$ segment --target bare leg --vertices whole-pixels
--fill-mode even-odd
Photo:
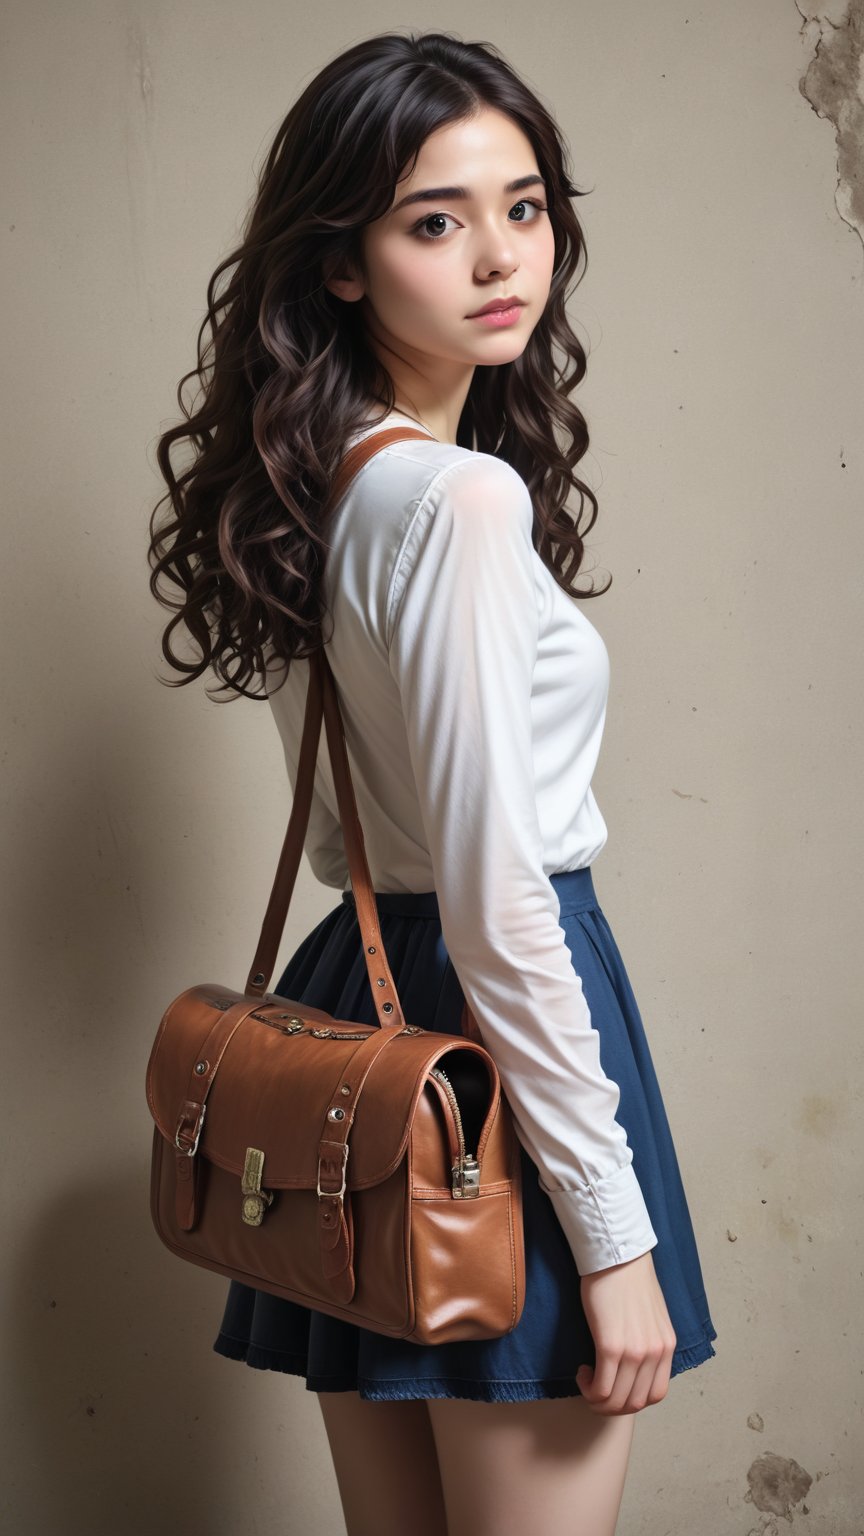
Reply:
[[[317,1393],[330,1445],[348,1536],[447,1536],[447,1524],[435,1445],[426,1400],[370,1401],[361,1399],[357,1391]]]
[[[429,1400],[428,1409],[436,1444],[447,1517],[446,1536],[600,1536],[614,1536],[631,1449],[635,1414],[598,1416],[578,1397],[510,1403],[451,1399]]]

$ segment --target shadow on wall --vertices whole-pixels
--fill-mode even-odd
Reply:
[[[18,1248],[10,1288],[9,1315],[13,1322],[5,1349],[7,1390],[18,1422],[18,1445],[33,1450],[4,1472],[5,1500],[15,1511],[14,1529],[50,1536],[149,1536],[157,1532],[201,1533],[221,1529],[219,1505],[225,1493],[216,1475],[236,1426],[209,1390],[200,1334],[214,1333],[223,1302],[219,1284],[205,1289],[191,1267],[189,1275],[165,1252],[166,1285],[162,1291],[157,1239],[149,1223],[149,1164],[119,1166],[105,1149],[114,1176],[99,1186],[65,1191],[44,1207],[29,1245]],[[202,1317],[201,1296],[206,1297],[207,1317]]]

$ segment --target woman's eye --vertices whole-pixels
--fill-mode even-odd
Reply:
[[[452,217],[441,213],[435,213],[424,218],[410,230],[411,235],[416,235],[421,239],[436,241],[445,232],[439,229],[437,233],[429,233],[425,227],[436,221],[445,221]],[[516,209],[534,208],[539,213],[547,211],[547,206],[531,199],[522,199],[512,207]],[[536,218],[529,219],[521,218],[515,222],[524,223],[530,223],[537,222]]]

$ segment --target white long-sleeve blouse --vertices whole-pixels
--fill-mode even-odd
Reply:
[[[610,664],[604,641],[578,605],[563,592],[532,546],[532,506],[527,485],[513,468],[493,456],[437,441],[431,435],[382,448],[359,470],[335,509],[325,570],[326,597],[334,619],[328,656],[336,679],[360,821],[374,890],[437,893],[444,943],[498,1070],[519,1138],[535,1163],[582,1275],[636,1258],[657,1243],[617,1110],[621,1092],[601,1067],[597,1031],[565,938],[550,873],[589,866],[606,843],[607,829],[590,787],[604,730]],[[346,890],[351,886],[323,729],[305,854],[319,882]],[[269,698],[294,790],[309,674],[308,661],[293,661],[286,683]],[[418,424],[394,411],[351,439],[398,424]]]

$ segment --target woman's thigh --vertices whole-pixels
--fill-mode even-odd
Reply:
[[[435,1445],[426,1400],[376,1401],[361,1399],[357,1391],[317,1393],[332,1456],[348,1536],[447,1536],[448,1529]]]
[[[431,1400],[428,1405],[445,1500],[447,1536],[598,1536],[614,1536],[631,1450],[635,1415],[599,1416],[578,1397],[490,1403],[458,1399]]]
[[[512,1403],[449,1399],[373,1402],[361,1399],[357,1392],[318,1393],[349,1536],[457,1536],[589,1536],[614,1536],[632,1443],[635,1415],[599,1416],[577,1397]]]

